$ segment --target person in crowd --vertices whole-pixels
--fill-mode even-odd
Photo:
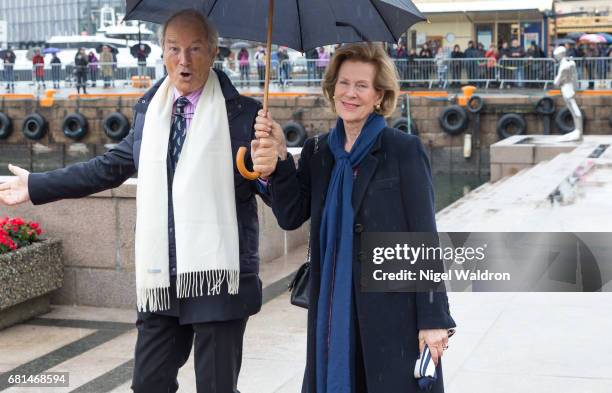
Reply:
[[[279,70],[280,72],[279,77],[279,81],[281,85],[286,85],[290,77],[290,69],[289,56],[286,47],[279,47],[277,52],[277,56],[279,63]]]
[[[239,65],[240,75],[240,84],[242,88],[246,82],[247,87],[249,84],[250,78],[249,73],[250,75],[249,53],[246,48],[241,48],[237,56]]]
[[[419,53],[419,57],[420,61],[418,62],[419,66],[419,72],[421,73],[421,77],[428,82],[431,80],[432,76],[433,69],[434,67],[433,56],[432,52],[427,43],[424,43]]]
[[[318,56],[316,62],[317,73],[317,77],[318,79],[322,79],[324,73],[326,68],[329,63],[330,59],[330,55],[326,51],[325,47],[320,47],[316,50],[318,51]]]
[[[61,68],[62,66],[60,58],[58,57],[56,52],[54,52],[50,61],[51,68],[51,72],[53,87],[55,89],[59,89],[60,87],[61,73]]]
[[[97,83],[98,75],[98,59],[96,55],[92,50],[88,54],[88,64],[90,80],[91,80],[90,86],[92,87],[96,87]]]
[[[6,85],[6,89],[10,92],[15,92],[15,86],[14,65],[16,60],[16,56],[11,46],[8,46],[6,51],[4,55],[3,63],[4,69],[4,78]]]
[[[493,81],[497,80],[497,63],[499,59],[499,50],[495,45],[491,45],[484,55],[487,60],[486,65],[486,78],[490,81],[494,82],[490,82],[490,86],[496,83]]]
[[[307,50],[305,54],[306,58],[307,76],[308,80],[307,85],[311,87],[311,83],[316,84],[318,83],[312,81],[318,78],[318,75],[316,65],[316,61],[318,58],[318,51],[316,47],[311,49]]]
[[[36,48],[34,52],[34,56],[32,58],[33,72],[35,77],[36,85],[37,89],[46,88],[45,81],[44,56],[41,53],[40,49]]]
[[[76,84],[77,94],[80,94],[81,89],[83,90],[83,94],[87,94],[86,88],[87,86],[87,82],[88,58],[85,52],[85,48],[80,48],[78,52],[76,53],[74,61],[74,71],[76,80]]]
[[[468,43],[468,48],[464,51],[464,56],[467,60],[465,59],[468,78],[468,84],[475,84],[475,80],[477,76],[477,65],[478,61],[474,59],[479,58],[479,54],[474,41],[470,40]]]
[[[461,50],[460,46],[457,44],[455,44],[452,51],[450,55],[451,59],[451,80],[452,78],[451,86],[461,86],[462,71],[464,64],[463,57],[464,59],[464,54]]]
[[[446,86],[448,74],[448,60],[443,48],[439,47],[437,51],[436,55],[434,59],[436,66],[437,75],[438,83],[438,88],[442,88]]]
[[[102,53],[100,55],[100,66],[102,75],[104,82],[104,88],[106,89],[110,88],[113,82],[113,73],[114,75],[113,68],[113,58],[110,46],[104,45],[102,49]]]
[[[256,136],[268,142],[269,149],[253,151],[254,163],[269,180],[273,211],[280,226],[287,230],[295,229],[311,219],[310,241],[311,257],[310,269],[306,368],[302,393],[343,391],[361,393],[422,392],[412,374],[417,355],[428,345],[438,376],[429,392],[444,392],[440,358],[448,345],[448,329],[455,326],[444,289],[406,292],[366,292],[361,289],[360,271],[365,257],[358,252],[365,232],[436,232],[434,199],[430,167],[426,152],[418,137],[387,127],[385,120],[395,110],[399,89],[395,67],[383,47],[373,43],[346,44],[337,50],[325,74],[323,92],[337,118],[336,126],[327,134],[306,141],[297,166],[287,150],[281,126],[261,110],[256,120]]]
[[[265,74],[266,54],[266,50],[263,46],[259,46],[254,56],[256,63],[260,87],[263,87],[265,84]]]

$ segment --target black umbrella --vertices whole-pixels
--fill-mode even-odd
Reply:
[[[136,44],[131,47],[130,50],[131,55],[136,58],[137,56],[138,58],[138,53],[142,44],[143,48],[143,49],[146,56],[148,56],[149,55],[151,51],[151,47],[148,44],[142,43],[138,44]]]
[[[270,54],[272,42],[304,52],[309,49],[330,44],[370,41],[397,42],[400,36],[413,24],[426,19],[410,0],[310,0],[306,3],[302,0],[240,0],[176,0],[171,2],[166,0],[126,0],[126,19],[144,20],[162,24],[172,15],[181,9],[195,9],[200,11],[214,23],[222,37],[262,42],[267,42],[267,53]],[[260,174],[247,171],[242,163],[246,148],[241,148],[238,153],[237,162],[241,174],[248,179],[256,179]],[[266,56],[266,67],[263,107],[267,112],[268,102],[270,60],[271,56]]]
[[[99,44],[96,48],[96,52],[98,53],[102,53],[104,45],[110,48],[112,53],[117,54],[118,52],[119,51],[117,47],[111,44]]]

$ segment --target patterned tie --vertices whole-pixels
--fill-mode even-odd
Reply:
[[[169,148],[169,152],[173,167],[175,169],[178,162],[186,134],[186,120],[184,113],[185,106],[191,102],[186,97],[182,96],[176,100],[175,107],[174,120],[172,124],[171,131]]]

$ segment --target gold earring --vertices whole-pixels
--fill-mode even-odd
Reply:
[[[375,106],[375,110],[378,111],[382,110],[381,109],[381,105],[380,104],[376,104]]]

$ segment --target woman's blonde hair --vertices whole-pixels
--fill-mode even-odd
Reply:
[[[375,109],[375,112],[385,117],[390,116],[395,109],[399,92],[398,75],[394,64],[387,54],[382,45],[368,42],[366,43],[357,43],[345,44],[336,50],[327,69],[322,83],[323,93],[326,98],[331,104],[331,109],[335,114],[334,95],[335,87],[341,65],[347,60],[364,62],[374,65],[375,69],[374,86],[375,89],[384,93],[379,109]]]

